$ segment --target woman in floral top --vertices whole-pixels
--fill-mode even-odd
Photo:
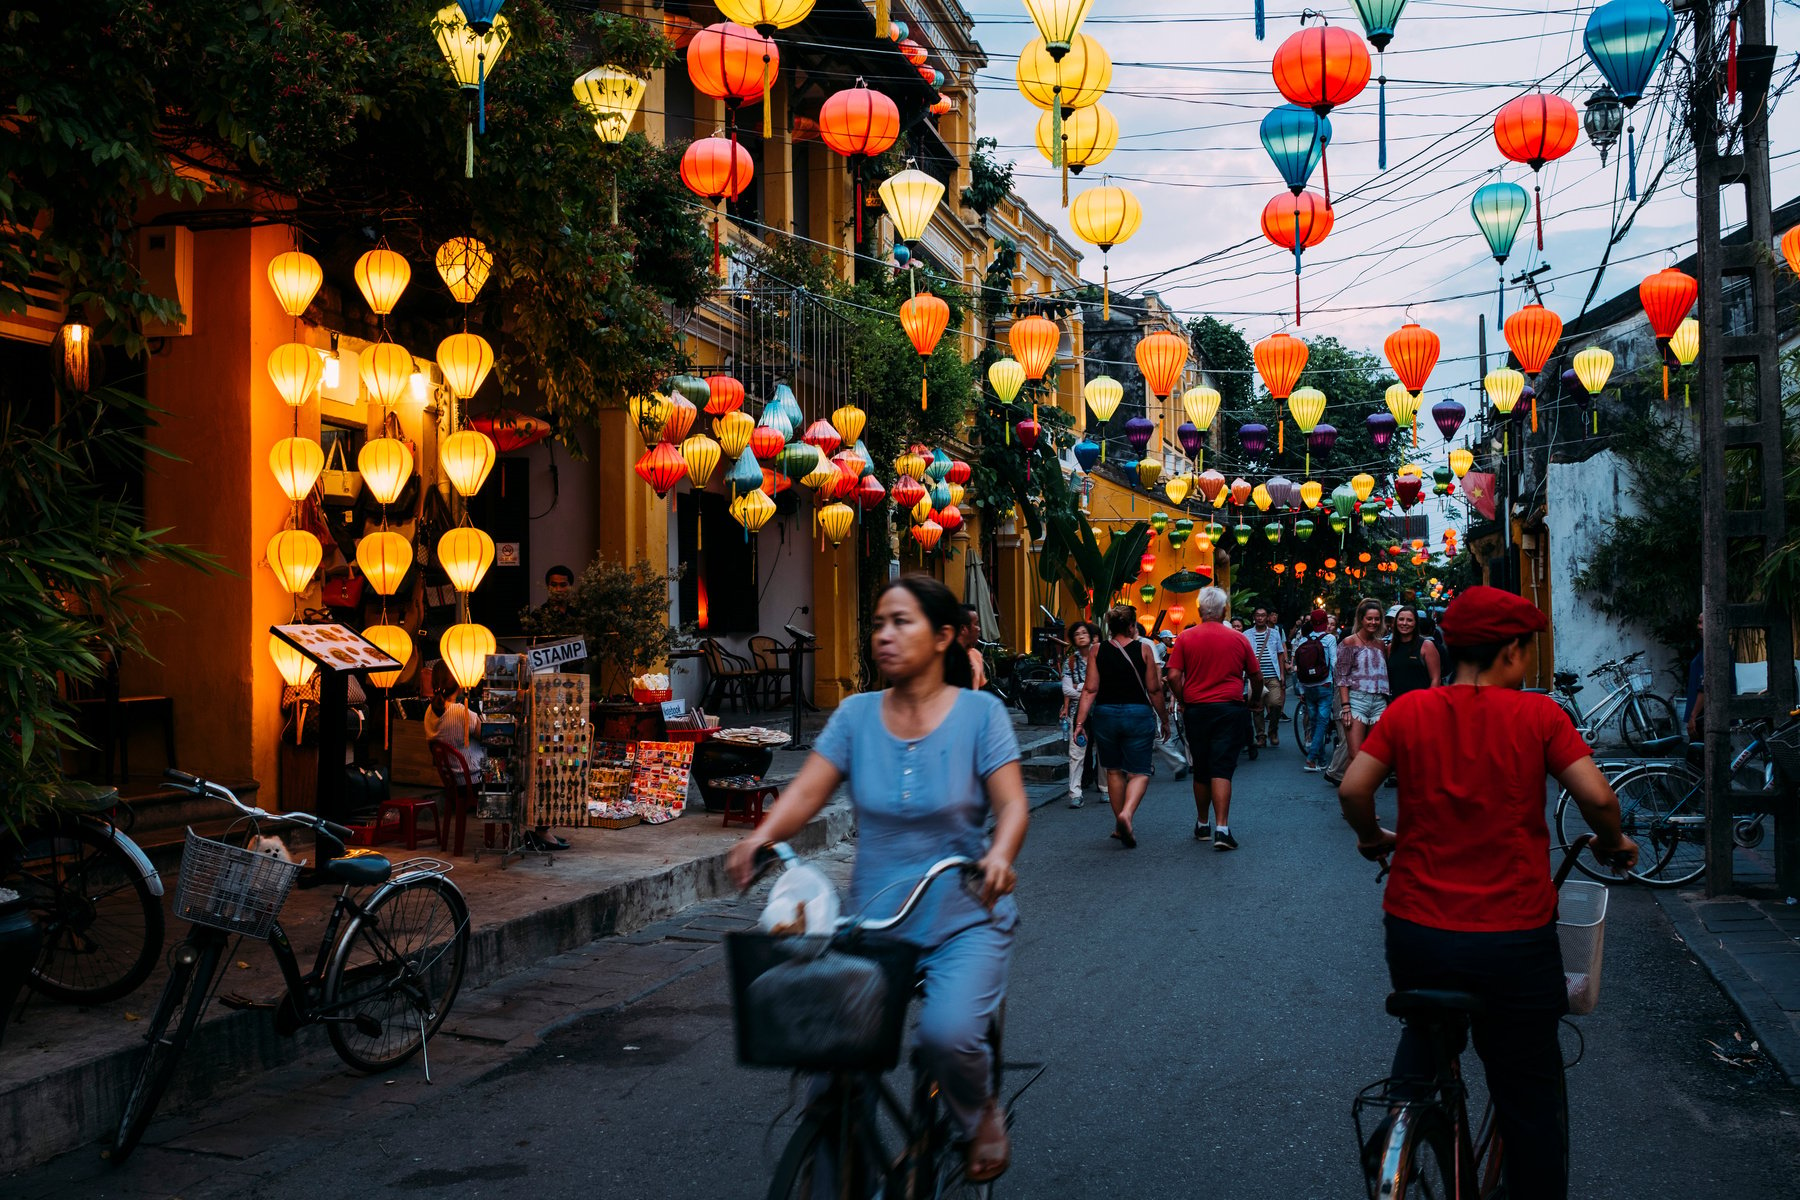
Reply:
[[[1381,641],[1383,610],[1378,602],[1365,598],[1357,607],[1354,633],[1340,642],[1334,677],[1340,714],[1346,730],[1346,747],[1349,758],[1353,761],[1370,729],[1377,721],[1387,706],[1389,690],[1385,644]]]

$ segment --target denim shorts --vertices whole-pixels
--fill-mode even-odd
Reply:
[[[1385,694],[1356,691],[1349,691],[1348,698],[1352,719],[1370,726],[1374,725],[1384,713],[1389,699]]]
[[[1128,704],[1096,705],[1090,713],[1089,728],[1095,742],[1098,765],[1101,770],[1122,771],[1130,775],[1149,776],[1153,774],[1153,749],[1159,727],[1156,715],[1148,705]]]

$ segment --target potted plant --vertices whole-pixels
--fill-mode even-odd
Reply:
[[[642,561],[626,564],[596,559],[583,570],[566,605],[552,612],[548,606],[525,613],[521,620],[526,633],[550,635],[579,631],[586,641],[596,693],[624,699],[630,693],[632,678],[665,662],[669,652],[683,644],[689,633],[673,625],[670,618],[670,593],[681,572],[663,573]]]

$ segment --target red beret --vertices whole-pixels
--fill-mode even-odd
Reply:
[[[1549,626],[1546,615],[1532,603],[1515,594],[1492,587],[1473,586],[1460,593],[1445,610],[1440,624],[1447,646],[1467,646],[1508,642],[1522,636],[1543,632]]]
[[[1326,610],[1319,608],[1311,611],[1309,618],[1310,628],[1314,630],[1322,630],[1328,627],[1329,615]]]

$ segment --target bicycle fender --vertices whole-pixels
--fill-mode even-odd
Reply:
[[[159,874],[144,850],[114,825],[85,816],[78,819],[90,828],[108,836],[129,859],[153,895],[160,898],[164,895],[164,887]]]

